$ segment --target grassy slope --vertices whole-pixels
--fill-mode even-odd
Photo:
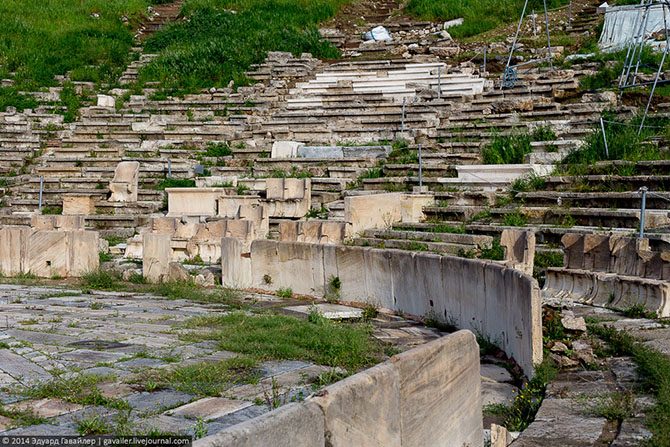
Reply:
[[[0,88],[0,111],[10,104],[21,108],[34,106],[34,102],[19,95],[18,90],[29,91],[41,87],[55,85],[54,76],[71,72],[71,79],[77,81],[111,81],[118,75],[128,61],[130,47],[133,43],[133,29],[150,3],[156,3],[149,0],[43,0],[36,1],[15,0],[3,0],[0,4],[0,78],[12,78],[17,84],[12,88]],[[128,22],[124,23],[121,17],[126,17]],[[93,14],[99,15],[96,19]]]
[[[268,51],[289,51],[295,54],[310,52],[317,57],[330,58],[338,56],[338,51],[319,36],[317,24],[335,15],[339,9],[347,0],[188,0],[184,6],[183,13],[190,21],[175,24],[153,36],[146,44],[146,51],[159,52],[160,56],[141,73],[141,81],[160,81],[164,87],[190,91],[200,88],[227,85],[231,79],[238,85],[246,83],[244,73],[251,64],[262,62]]]
[[[500,25],[518,20],[523,8],[524,0],[410,0],[405,11],[420,19],[435,21],[449,20],[459,18],[464,18],[464,24],[450,29],[450,34],[455,37],[469,37],[495,28]],[[542,0],[530,0],[527,14],[534,10],[538,12],[543,10]],[[568,0],[548,0],[546,5],[551,9],[568,3]]]

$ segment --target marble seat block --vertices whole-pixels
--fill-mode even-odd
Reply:
[[[110,202],[137,202],[138,196],[139,162],[133,161],[126,161],[118,164],[115,173],[114,177],[109,186],[110,190],[112,193],[109,199]]]

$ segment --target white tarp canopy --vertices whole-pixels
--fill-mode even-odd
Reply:
[[[635,37],[639,31],[644,15],[644,8],[637,6],[622,6],[618,7],[607,7],[605,14],[605,20],[603,30],[599,42],[599,46],[601,50],[609,52],[619,50],[625,48]],[[649,45],[663,48],[665,45],[665,41],[657,41],[651,35],[665,29],[663,6],[661,3],[650,6],[644,31],[645,39]],[[670,25],[670,8],[666,10],[666,17],[668,25]]]

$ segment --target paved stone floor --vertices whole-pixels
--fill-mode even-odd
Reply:
[[[543,447],[552,445],[630,447],[639,446],[651,437],[651,432],[645,427],[645,419],[648,412],[655,404],[655,398],[642,387],[633,359],[629,357],[606,357],[598,360],[598,367],[589,369],[577,363],[563,368],[554,381],[548,385],[545,398],[534,420],[514,443],[513,447]],[[552,306],[568,309],[578,318],[591,318],[620,330],[625,330],[651,347],[670,356],[670,329],[666,324],[643,318],[627,318],[620,313],[609,309],[567,302],[552,302]],[[612,396],[628,396],[631,412],[620,424],[601,416],[598,409],[609,403]],[[572,341],[572,350],[577,351],[579,343],[587,343],[586,349],[590,351],[595,341],[587,334]]]
[[[0,408],[7,410],[28,410],[44,419],[40,424],[18,426],[17,420],[0,416],[0,432],[7,434],[76,434],[84,421],[104,420],[112,424],[125,417],[137,433],[159,433],[210,434],[268,411],[267,396],[273,386],[277,387],[283,402],[307,396],[315,390],[310,384],[316,377],[332,368],[296,360],[264,362],[258,366],[259,380],[254,384],[240,384],[226,390],[221,396],[205,397],[168,389],[149,392],[138,390],[129,379],[141,371],[204,362],[212,362],[233,357],[235,353],[217,350],[214,341],[190,342],[180,339],[181,324],[193,317],[227,312],[225,305],[194,303],[182,300],[171,300],[146,294],[107,292],[82,293],[77,290],[21,285],[0,285]],[[109,407],[73,404],[57,399],[28,399],[19,389],[51,382],[56,377],[75,377],[82,374],[103,376],[104,380],[96,386],[105,397],[125,400],[131,409],[128,415]],[[385,316],[373,320],[375,338],[394,344],[400,352],[443,335],[439,331],[397,316]],[[485,403],[509,403],[516,390],[506,369],[491,363],[481,369]],[[260,307],[287,307],[303,304],[295,300],[283,300],[269,295],[248,295]],[[344,317],[347,309],[337,307],[335,316]],[[292,308],[285,313],[297,315],[305,309]]]

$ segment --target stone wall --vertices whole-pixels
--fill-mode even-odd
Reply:
[[[321,447],[325,445],[336,447],[363,446],[406,447],[441,446],[450,447],[478,447],[483,446],[478,344],[470,331],[459,331],[393,357],[388,361],[325,388],[318,396],[299,403],[292,403],[259,417],[234,426],[195,442],[194,447],[258,447],[270,445],[277,447]]]
[[[221,246],[231,251],[223,255],[222,273],[224,285],[235,287],[251,287],[272,290],[289,286],[296,293],[322,297],[331,278],[338,277],[341,283],[340,298],[344,301],[370,303],[380,307],[419,316],[432,315],[461,328],[473,330],[496,344],[519,363],[527,375],[533,375],[533,365],[542,360],[541,305],[537,283],[529,276],[499,263],[397,250],[382,250],[365,247],[339,246],[257,240],[252,243],[250,253],[244,252],[240,246],[225,239]],[[236,259],[245,261],[237,264]]]
[[[98,233],[93,231],[73,230],[64,231],[52,230],[37,230],[29,227],[15,226],[0,227],[0,272],[9,276],[31,273],[39,277],[78,277],[99,267],[99,257],[98,253],[99,239]]]

